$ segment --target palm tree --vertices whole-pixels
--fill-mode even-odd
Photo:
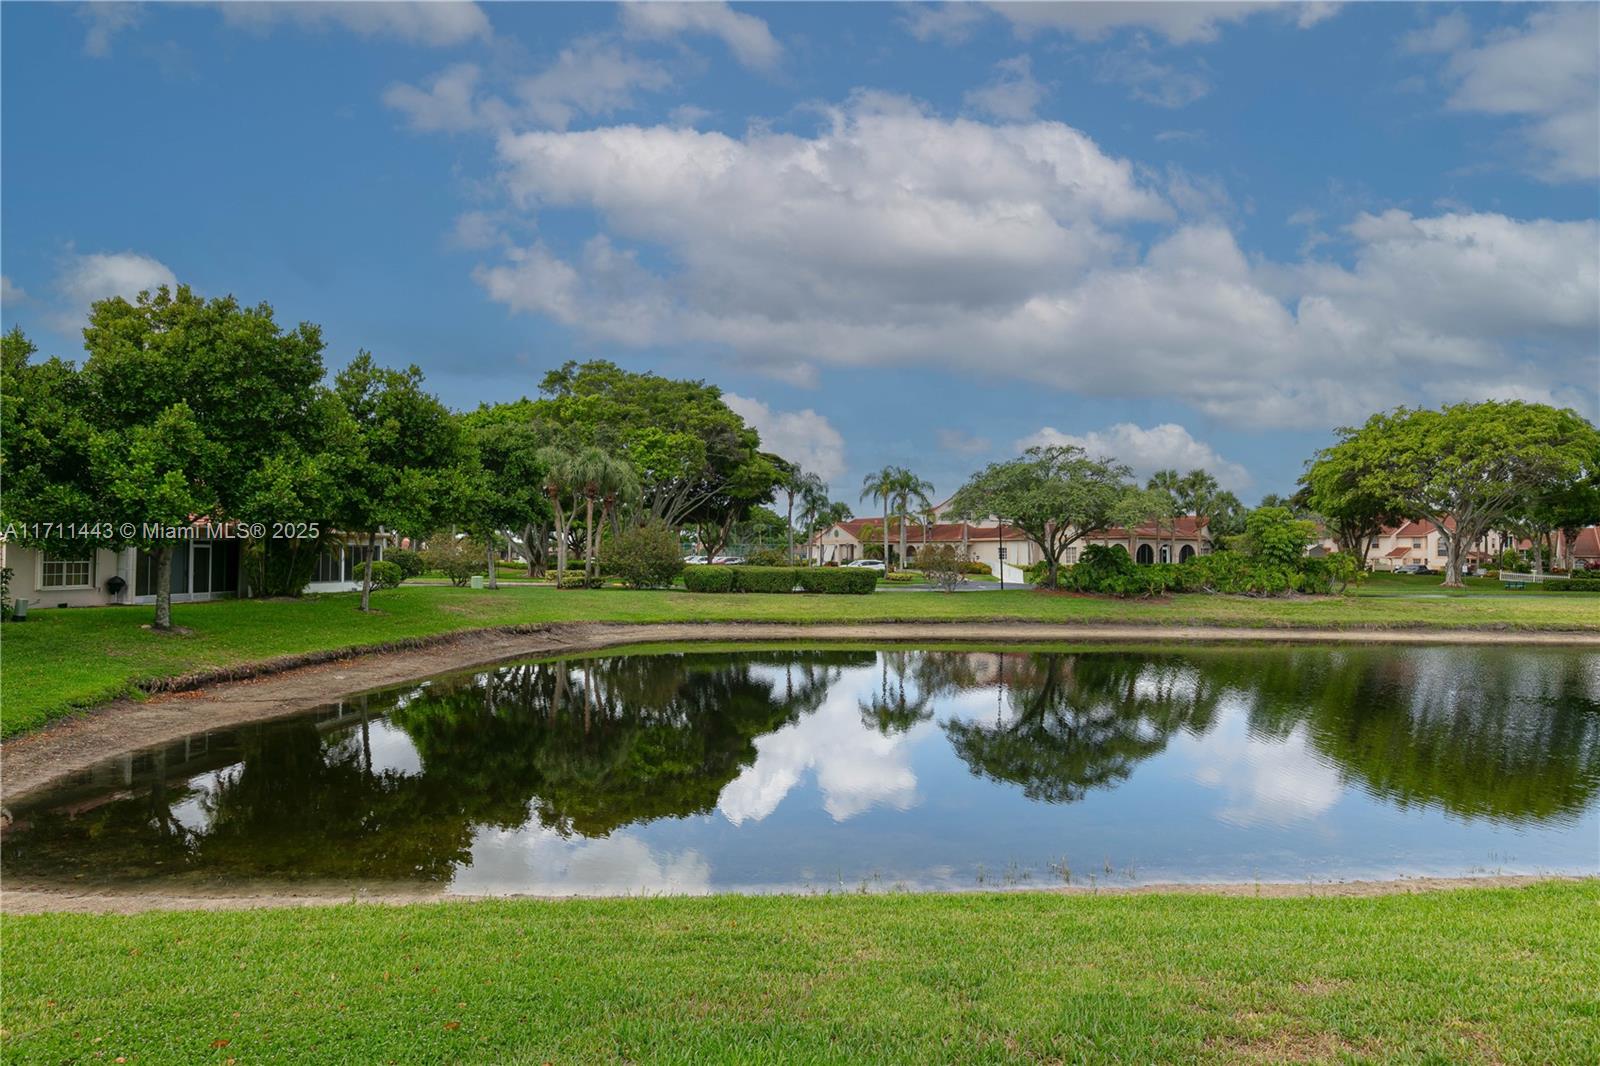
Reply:
[[[801,487],[802,515],[802,527],[808,538],[817,534],[819,521],[829,504],[827,496],[828,485],[815,475],[807,474],[805,483]],[[810,550],[808,546],[808,560],[810,557]]]
[[[543,490],[551,502],[555,520],[555,531],[557,542],[557,580],[558,588],[565,575],[567,560],[568,536],[575,513],[575,487],[578,482],[578,472],[576,468],[576,456],[571,452],[556,445],[539,450],[538,461],[544,469]],[[574,509],[570,511],[563,506],[568,498],[574,501]]]
[[[1179,490],[1179,497],[1182,511],[1196,516],[1197,551],[1200,522],[1202,518],[1210,524],[1225,494],[1219,492],[1220,487],[1215,477],[1205,470],[1197,468],[1189,472],[1182,480]]]
[[[1150,478],[1146,486],[1149,491],[1164,495],[1172,502],[1167,515],[1157,515],[1157,527],[1159,532],[1162,525],[1166,524],[1168,535],[1168,562],[1176,562],[1175,530],[1176,515],[1179,510],[1185,479],[1174,469],[1157,470]]]
[[[869,474],[863,479],[861,501],[882,499],[883,508],[883,551],[885,566],[889,566],[889,520],[891,503],[897,490],[899,481],[899,469],[891,466],[886,466],[876,472]]]
[[[906,562],[907,526],[914,500],[920,508],[932,507],[928,495],[935,487],[906,468],[895,468],[894,483],[894,492],[899,525],[899,561],[902,568]]]
[[[779,487],[785,493],[787,501],[786,534],[786,558],[791,564],[794,560],[794,510],[795,502],[798,497],[802,504],[802,520],[806,517],[804,509],[810,501],[826,495],[827,485],[817,476],[796,466],[787,471]]]
[[[630,466],[597,447],[589,446],[575,457],[572,464],[573,484],[584,499],[585,513],[585,579],[591,579],[598,575],[596,552],[598,546],[595,529],[594,512],[596,500],[602,501],[602,523],[609,509],[620,498],[637,488],[637,480]]]

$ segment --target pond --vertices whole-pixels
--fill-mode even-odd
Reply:
[[[272,722],[204,733],[103,763],[11,808],[3,867],[10,878],[167,888],[285,881],[420,884],[462,894],[993,889],[1186,881],[1290,881],[1600,870],[1600,654],[1558,648],[1185,646],[872,650],[848,647],[656,650],[518,663],[429,680]]]

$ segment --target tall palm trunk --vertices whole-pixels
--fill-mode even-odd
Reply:
[[[585,505],[585,539],[584,543],[585,555],[585,562],[584,573],[586,581],[592,577],[593,551],[593,510],[594,498],[592,494],[586,494]]]
[[[890,568],[889,516],[890,508],[890,495],[886,492],[884,496],[883,531],[883,548],[884,562],[886,569]]]
[[[794,560],[794,538],[793,515],[794,494],[790,492],[787,498],[788,502],[786,524],[786,551],[785,560],[786,564],[792,565]]]

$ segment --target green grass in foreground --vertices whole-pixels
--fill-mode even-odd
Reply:
[[[1591,882],[1355,899],[1012,895],[538,901],[229,912],[166,912],[127,917],[55,915],[5,918],[4,1058],[9,1062],[741,1062],[1122,1062],[1253,1061],[1586,1063],[1600,1061],[1600,890]]]
[[[361,646],[476,627],[555,621],[762,621],[811,623],[949,620],[1303,627],[1496,627],[1600,631],[1600,599],[1573,594],[1409,598],[1379,595],[1270,600],[1188,594],[1154,602],[1031,592],[995,593],[884,592],[868,596],[714,595],[667,591],[571,590],[523,586],[492,591],[447,587],[404,587],[374,594],[375,614],[361,615],[354,593],[267,601],[233,600],[173,605],[174,623],[190,631],[187,635],[158,635],[144,628],[154,612],[148,607],[36,610],[25,623],[0,627],[0,732],[12,736],[70,711],[128,694],[138,682],[202,669],[324,649]]]

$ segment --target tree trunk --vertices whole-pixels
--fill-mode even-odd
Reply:
[[[1542,577],[1543,571],[1543,551],[1545,540],[1545,534],[1537,533],[1530,538],[1532,546],[1532,557],[1533,563],[1532,572],[1536,580]]]
[[[899,557],[896,564],[900,568],[905,568],[906,564],[907,528],[907,522],[908,516],[903,502],[899,517],[899,528],[898,535]]]
[[[1446,538],[1447,555],[1446,574],[1442,587],[1455,588],[1463,588],[1464,584],[1462,580],[1460,560],[1462,535],[1458,528],[1457,535]]]
[[[558,503],[555,507],[557,522],[557,571],[558,585],[564,578],[567,565],[567,525],[561,508]]]
[[[167,544],[159,544],[150,550],[155,566],[156,607],[153,628],[159,631],[168,631],[172,630],[171,613],[171,546]]]
[[[372,583],[372,559],[376,536],[375,532],[369,532],[367,545],[368,549],[362,584],[361,611],[366,612],[370,611],[370,595]]]
[[[886,571],[890,567],[889,516],[890,500],[887,494],[884,498],[883,554]]]
[[[794,561],[793,549],[794,545],[793,510],[794,495],[791,491],[787,497],[788,504],[787,508],[786,531],[786,553],[785,560],[786,564],[792,565]]]
[[[537,576],[535,562],[535,555],[533,547],[533,527],[530,523],[523,527],[522,536],[525,554],[525,573],[527,578],[531,579]]]
[[[494,533],[490,531],[486,548],[486,554],[488,566],[487,579],[487,588],[492,589],[498,589],[497,579],[498,558],[494,543]]]
[[[591,576],[591,571],[593,560],[593,496],[587,496],[585,502],[585,536],[584,543],[585,557],[584,574],[586,582]]]

